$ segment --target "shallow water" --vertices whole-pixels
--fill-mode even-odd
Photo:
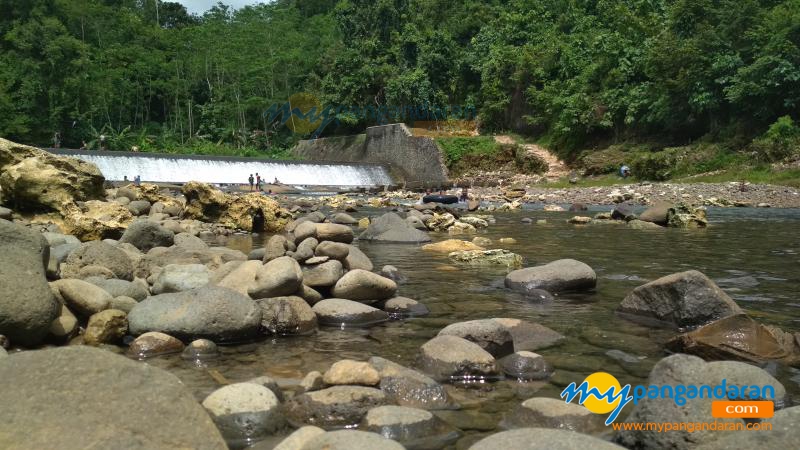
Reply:
[[[502,287],[506,269],[457,267],[446,256],[424,252],[415,245],[363,244],[358,245],[373,261],[377,270],[385,264],[395,265],[409,280],[400,286],[398,294],[420,300],[432,310],[430,316],[388,323],[366,330],[323,329],[311,336],[271,339],[257,343],[223,348],[223,356],[202,366],[171,356],[147,360],[151,364],[165,368],[177,375],[201,399],[219,386],[212,372],[234,383],[262,375],[269,375],[289,389],[311,370],[325,371],[333,362],[345,358],[364,360],[371,356],[381,356],[412,367],[419,346],[448,324],[465,320],[498,317],[510,317],[539,322],[569,337],[563,345],[539,351],[556,367],[556,373],[549,383],[521,383],[511,380],[471,387],[449,387],[452,396],[471,414],[463,414],[469,440],[479,437],[475,434],[489,432],[505,413],[524,400],[535,395],[557,397],[564,385],[598,370],[608,371],[624,383],[642,383],[652,365],[665,355],[658,345],[675,333],[641,326],[616,316],[613,310],[630,290],[650,280],[679,271],[698,269],[713,279],[754,318],[790,331],[800,331],[800,235],[800,210],[756,209],[709,209],[710,228],[703,230],[658,229],[654,230],[634,230],[618,225],[573,226],[565,221],[576,213],[530,210],[494,214],[497,223],[478,235],[494,239],[513,236],[518,243],[495,245],[523,255],[526,267],[562,258],[574,258],[589,264],[598,274],[598,286],[593,293],[560,295],[550,302],[533,302]],[[780,366],[772,368],[794,398],[800,398],[799,371]],[[246,252],[262,243],[267,236],[233,236],[223,244]],[[640,357],[639,363],[623,363],[605,355],[612,348]],[[548,220],[546,225],[519,223],[522,217]],[[434,241],[450,238],[446,233],[431,233]],[[365,210],[355,217],[383,213]]]

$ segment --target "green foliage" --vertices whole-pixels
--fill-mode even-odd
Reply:
[[[766,162],[772,162],[779,161],[796,154],[800,154],[800,126],[794,123],[790,116],[782,116],[768,128],[766,132],[761,136],[753,141],[751,147],[760,160]]]
[[[457,176],[472,170],[494,171],[513,166],[516,171],[531,174],[541,174],[548,170],[547,162],[535,155],[527,152],[522,145],[514,144],[502,144],[495,142],[494,137],[482,136],[476,137],[459,137],[437,138],[436,142],[442,150],[446,164],[452,176]]]
[[[500,150],[500,145],[496,143],[493,137],[487,136],[482,136],[478,137],[460,137],[440,138],[436,139],[437,144],[442,148],[445,158],[445,162],[448,167],[452,167],[467,155],[492,155],[496,153]]]

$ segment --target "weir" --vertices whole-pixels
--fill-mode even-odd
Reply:
[[[387,168],[380,164],[361,163],[289,161],[262,159],[197,155],[183,155],[106,151],[47,149],[51,153],[75,157],[96,165],[108,181],[121,181],[126,177],[131,181],[138,174],[143,182],[168,183],[183,183],[191,181],[219,184],[247,184],[249,175],[259,173],[266,184],[277,178],[281,184],[313,186],[338,186],[361,187],[384,186],[394,184]]]

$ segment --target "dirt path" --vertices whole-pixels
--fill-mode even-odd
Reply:
[[[548,181],[554,181],[568,176],[570,172],[569,168],[555,155],[546,149],[535,144],[523,144],[523,146],[527,152],[535,154],[547,162],[549,167],[548,172],[544,175]],[[513,144],[517,142],[510,136],[505,135],[495,135],[495,141],[502,144]]]

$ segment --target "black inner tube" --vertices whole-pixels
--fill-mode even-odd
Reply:
[[[423,203],[433,203],[452,204],[458,202],[458,197],[454,195],[427,195],[422,198]]]

